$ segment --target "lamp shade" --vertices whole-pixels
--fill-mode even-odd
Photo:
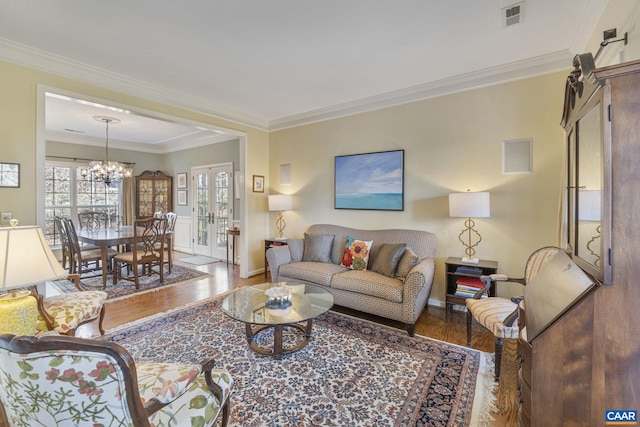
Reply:
[[[461,193],[453,193],[449,194],[449,216],[454,217],[475,218],[490,217],[490,192],[463,192]]]
[[[292,196],[290,195],[280,194],[282,195],[268,195],[268,201],[269,211],[287,211],[292,209]]]
[[[59,279],[67,276],[67,271],[62,267],[49,247],[41,228],[37,226],[25,226],[21,227],[0,228],[0,290],[24,286],[45,281]]]

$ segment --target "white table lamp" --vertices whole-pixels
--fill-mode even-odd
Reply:
[[[473,264],[478,264],[478,258],[474,258],[475,252],[475,248],[481,241],[481,236],[475,228],[475,223],[472,218],[490,217],[490,192],[468,192],[449,194],[449,217],[459,217],[468,218],[465,222],[465,227],[459,235],[459,239],[465,247],[465,252],[466,256],[462,258],[462,263]],[[472,233],[474,233],[477,239],[474,244],[472,242]],[[467,241],[463,240],[465,233],[468,235]]]
[[[283,232],[286,226],[283,216],[282,212],[287,211],[292,209],[292,195],[281,194],[279,195],[268,195],[268,206],[269,211],[274,211],[278,212],[275,224],[278,231],[278,235],[277,239],[285,239],[283,236]]]
[[[0,228],[0,291],[18,288],[50,280],[55,280],[68,276],[67,271],[62,267],[49,247],[41,228],[37,226],[31,226],[17,227],[17,220],[9,228]],[[0,334],[9,333],[20,335],[32,335],[36,332],[37,312],[37,300],[31,296],[29,291],[20,291],[12,290],[0,296]]]

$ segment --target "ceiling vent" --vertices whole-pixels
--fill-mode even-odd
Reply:
[[[508,27],[519,23],[523,21],[524,17],[524,1],[522,1],[503,8],[502,9],[502,17],[503,27]]]

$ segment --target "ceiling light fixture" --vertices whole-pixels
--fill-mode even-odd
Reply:
[[[106,126],[106,159],[103,161],[94,160],[89,163],[89,169],[82,169],[80,174],[84,177],[90,176],[96,181],[103,181],[107,186],[118,183],[125,177],[132,177],[132,169],[130,165],[121,163],[116,161],[109,161],[109,154],[108,150],[109,138],[109,123],[115,124],[120,123],[120,119],[104,116],[94,116],[93,118],[98,121],[104,122]]]

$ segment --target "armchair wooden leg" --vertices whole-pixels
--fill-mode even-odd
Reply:
[[[100,332],[101,336],[104,335],[105,332],[103,328],[103,321],[105,314],[105,308],[103,304],[98,321],[98,328]]]
[[[472,336],[472,316],[471,312],[467,309],[466,316],[467,336],[467,345],[471,346]]]
[[[221,425],[222,427],[226,427],[228,425],[229,415],[229,411],[230,401],[228,398],[222,408],[222,418]]]
[[[500,372],[502,355],[503,346],[503,342],[501,338],[496,338],[495,345],[495,379],[498,380],[500,376]]]

